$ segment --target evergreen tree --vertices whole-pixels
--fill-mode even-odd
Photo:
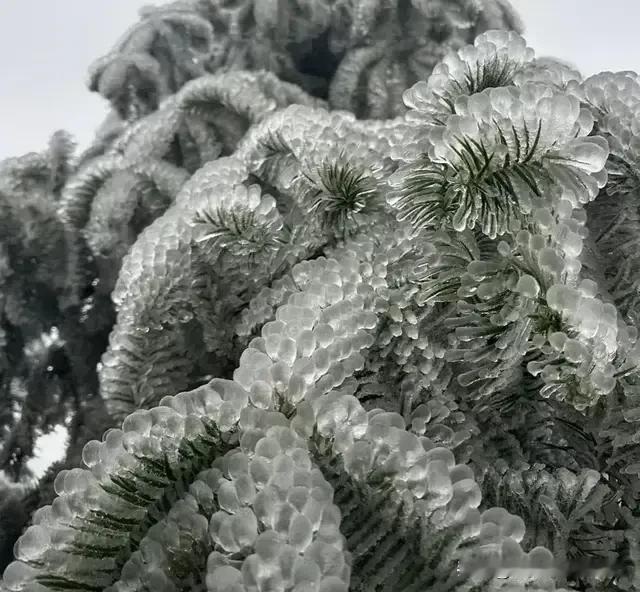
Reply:
[[[534,57],[508,4],[501,0],[185,0],[141,12],[141,19],[91,71],[90,88],[108,98],[113,109],[88,150],[76,155],[70,137],[58,131],[46,151],[2,162],[0,176],[0,435],[0,550],[7,565],[3,585],[7,591],[392,591],[397,592],[639,591],[640,420],[636,196],[640,194],[640,78],[634,72],[605,72],[586,79],[562,62]],[[37,436],[63,423],[71,434],[66,456],[35,484],[26,466]]]

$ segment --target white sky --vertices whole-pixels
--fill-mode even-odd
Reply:
[[[0,0],[0,158],[44,148],[51,133],[57,129],[64,128],[71,132],[82,146],[88,143],[106,111],[104,100],[85,88],[87,67],[94,59],[106,53],[124,31],[137,20],[138,9],[144,5],[162,3],[137,0]],[[640,43],[637,30],[640,22],[640,0],[511,0],[525,21],[527,39],[538,55],[551,55],[573,62],[585,75],[606,69],[612,70],[631,69],[640,71]]]

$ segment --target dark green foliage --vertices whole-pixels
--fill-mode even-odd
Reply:
[[[319,216],[321,226],[334,232],[338,236],[344,238],[350,232],[357,232],[359,216],[374,213],[381,207],[379,192],[376,181],[371,175],[359,170],[354,166],[342,164],[346,157],[342,155],[334,162],[326,162],[316,171],[318,182],[307,176],[307,180],[314,187],[304,199],[308,204],[309,213]]]
[[[170,458],[167,453],[157,458],[146,455],[135,456],[139,464],[134,468],[122,470],[112,475],[107,483],[101,485],[103,491],[114,498],[114,507],[120,507],[124,514],[100,510],[90,511],[85,515],[74,520],[72,525],[77,535],[64,552],[86,557],[109,558],[113,559],[113,566],[97,578],[94,572],[83,573],[81,569],[64,576],[50,574],[38,576],[38,582],[49,587],[53,591],[95,589],[88,582],[102,580],[105,586],[117,579],[124,564],[138,548],[140,542],[151,527],[165,517],[175,501],[184,495],[195,478],[202,470],[210,467],[213,461],[235,446],[233,435],[226,435],[224,442],[216,425],[210,421],[205,423],[206,433],[197,437],[183,437],[176,448],[174,458]],[[97,591],[103,587],[94,587]]]

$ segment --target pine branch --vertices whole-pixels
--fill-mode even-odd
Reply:
[[[357,231],[359,221],[361,217],[380,211],[381,206],[379,192],[376,181],[371,176],[347,163],[342,163],[344,155],[341,155],[335,162],[325,161],[320,168],[315,171],[317,179],[305,174],[305,178],[313,188],[303,200],[308,203],[307,211],[311,214],[319,217],[321,228],[326,232],[334,233],[343,238]]]
[[[276,249],[282,244],[282,240],[279,236],[275,235],[269,225],[260,220],[254,211],[241,208],[227,209],[223,207],[218,207],[213,211],[204,210],[197,213],[194,220],[195,224],[203,226],[203,234],[198,238],[198,242],[207,242],[209,249],[213,246],[220,249],[224,249],[239,257],[252,257]]]

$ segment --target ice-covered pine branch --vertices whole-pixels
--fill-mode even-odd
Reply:
[[[114,110],[88,151],[75,157],[68,137],[58,133],[47,151],[4,162],[0,179],[0,205],[5,232],[0,239],[0,431],[10,482],[0,481],[0,537],[16,537],[31,513],[1,585],[12,592],[79,590],[381,592],[638,591],[640,475],[637,210],[640,173],[640,80],[634,72],[602,73],[587,79],[561,62],[538,58],[518,32],[518,22],[504,1],[185,1],[151,9],[92,70],[90,85],[110,100]],[[65,422],[73,436],[65,459],[35,489],[23,467],[35,435]]]

